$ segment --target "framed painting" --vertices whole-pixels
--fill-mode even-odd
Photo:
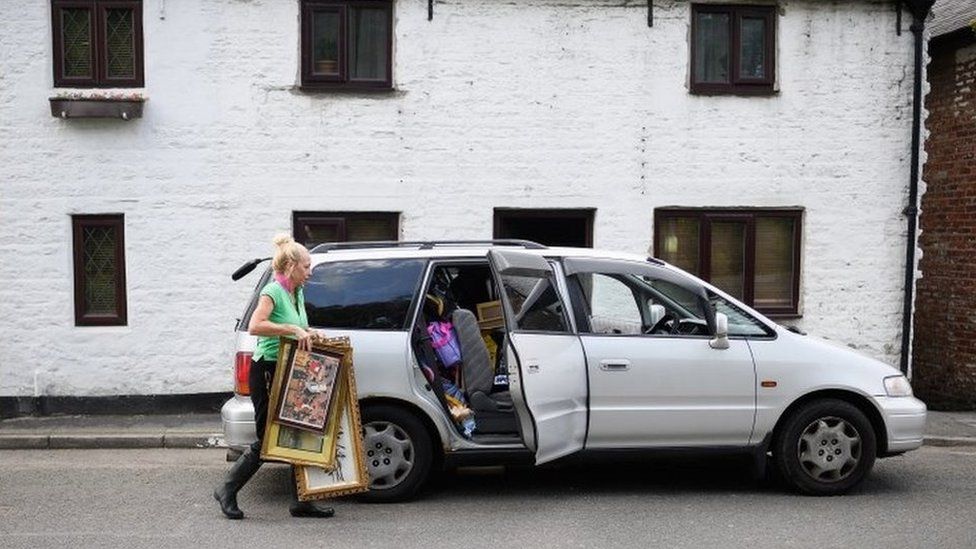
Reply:
[[[345,398],[344,391],[345,383],[335,382],[332,397],[325,419],[325,427],[321,432],[298,428],[278,422],[275,411],[281,407],[281,401],[285,379],[292,361],[303,352],[297,350],[296,341],[281,338],[279,356],[270,393],[269,414],[262,443],[261,454],[262,459],[270,461],[279,461],[299,465],[307,465],[330,469],[335,466],[336,445],[339,426],[339,419],[336,411],[339,402]],[[313,343],[312,353],[341,355],[340,365],[336,374],[338,379],[344,378],[342,371],[351,368],[351,349],[348,345],[348,339],[344,342],[336,341],[340,345],[329,345],[324,339]]]
[[[283,425],[311,431],[318,434],[324,433],[326,427],[344,356],[343,352],[320,350],[314,349],[310,352],[298,350],[291,353],[286,368],[278,397],[275,421]]]
[[[365,460],[360,413],[352,365],[341,372],[343,380],[339,413],[339,428],[337,436],[335,465],[329,469],[311,466],[300,466],[295,468],[295,479],[299,500],[307,501],[354,494],[367,491],[369,484],[369,477]]]

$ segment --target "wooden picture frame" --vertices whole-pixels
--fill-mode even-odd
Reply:
[[[478,323],[481,330],[488,330],[502,327],[504,323],[501,300],[485,302],[476,304]]]
[[[279,461],[299,465],[307,465],[330,469],[335,465],[335,451],[339,425],[338,410],[340,402],[347,398],[345,394],[347,383],[338,383],[336,388],[337,392],[332,398],[324,432],[318,433],[281,424],[277,421],[273,411],[279,409],[285,375],[289,365],[298,351],[296,341],[281,337],[280,342],[278,361],[269,397],[269,416],[265,429],[261,450],[261,459],[269,461]],[[352,368],[351,350],[347,340],[314,340],[311,349],[315,352],[329,352],[343,355],[339,375]]]
[[[367,491],[370,482],[365,457],[361,420],[353,368],[351,364],[340,372],[343,379],[341,408],[336,416],[340,418],[337,436],[335,465],[331,469],[309,466],[299,466],[295,468],[295,479],[299,501],[308,501],[354,494]]]

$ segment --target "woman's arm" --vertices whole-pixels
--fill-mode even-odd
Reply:
[[[298,341],[299,349],[306,350],[310,349],[310,333],[304,329],[296,325],[290,324],[280,324],[272,322],[268,319],[274,307],[274,302],[268,295],[261,295],[257,307],[252,315],[249,323],[248,330],[251,335],[267,337],[280,336],[288,336],[295,337]]]

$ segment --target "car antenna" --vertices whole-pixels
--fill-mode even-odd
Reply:
[[[269,256],[264,258],[256,258],[247,262],[237,269],[231,276],[232,280],[237,281],[253,271],[256,266],[263,262],[271,259]]]

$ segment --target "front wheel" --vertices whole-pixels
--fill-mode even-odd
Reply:
[[[394,502],[409,499],[420,490],[428,478],[433,458],[431,440],[422,422],[414,415],[399,407],[382,404],[364,406],[362,413],[364,454],[370,478],[369,491],[362,495],[363,501],[378,502]]]
[[[774,448],[774,458],[778,469],[784,480],[794,488],[810,495],[826,496],[842,494],[861,482],[872,468],[876,455],[876,436],[869,420],[858,408],[847,402],[834,399],[825,399],[807,403],[791,415],[783,426]]]

